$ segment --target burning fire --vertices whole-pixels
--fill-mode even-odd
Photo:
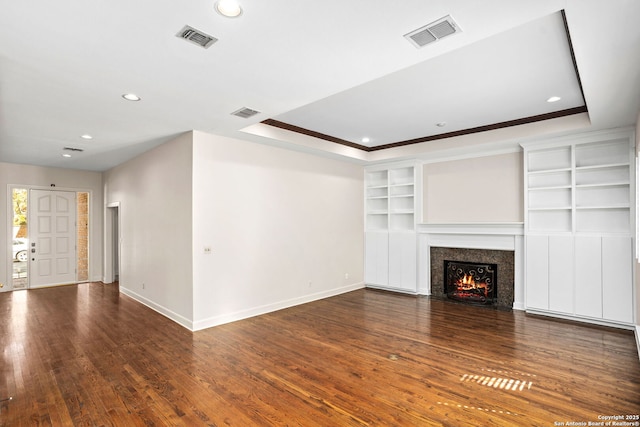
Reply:
[[[456,282],[456,285],[458,292],[467,292],[477,290],[481,291],[487,298],[488,294],[488,287],[486,283],[477,283],[473,275],[469,275],[465,274],[463,277]]]

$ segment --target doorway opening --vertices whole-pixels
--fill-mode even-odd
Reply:
[[[35,265],[46,246],[41,244],[36,247],[37,242],[33,233],[40,231],[29,227],[29,222],[37,220],[30,217],[29,211],[33,202],[30,198],[31,188],[16,186],[11,188],[10,192],[12,211],[10,216],[12,249],[10,262],[11,266],[11,280],[7,290],[14,290],[29,289],[31,285],[30,271]],[[89,269],[90,209],[90,192],[77,191],[70,194],[75,193],[75,217],[73,221],[71,234],[75,248],[75,255],[71,261],[76,264],[70,266],[70,282],[88,282],[90,275]],[[60,193],[56,190],[38,190],[39,193]],[[52,281],[51,285],[59,284]],[[46,243],[46,239],[40,243]],[[55,222],[60,223],[59,219]]]
[[[119,211],[120,205],[119,201],[107,204],[105,223],[105,256],[104,275],[103,282],[108,283],[119,282],[120,260],[120,244],[121,240],[120,235],[120,215]]]

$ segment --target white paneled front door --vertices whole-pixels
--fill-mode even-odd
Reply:
[[[29,282],[31,288],[72,283],[76,283],[76,192],[40,190],[31,190],[29,208],[29,261],[30,265]]]

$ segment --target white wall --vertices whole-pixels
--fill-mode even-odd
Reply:
[[[492,156],[425,164],[423,171],[423,223],[491,222],[524,222],[523,173],[522,153],[510,153]]]
[[[638,344],[638,350],[640,356],[640,258],[635,265],[635,280],[636,312],[636,322],[637,326],[636,337]],[[636,156],[640,150],[640,111],[636,123],[635,139],[636,137]],[[636,192],[640,192],[640,188],[636,188]],[[640,218],[640,213],[637,212],[636,215]],[[637,182],[640,178],[637,175],[636,180]],[[636,229],[636,238],[639,231]],[[636,227],[640,226],[636,223]],[[640,256],[640,253],[635,255]]]
[[[363,287],[363,168],[357,165],[244,141],[195,132],[193,149],[194,301],[195,330],[306,302],[358,288]],[[212,247],[212,254],[204,254],[204,246]]]
[[[468,156],[472,154],[481,155],[491,150],[502,150],[513,147],[519,149],[519,143],[531,139],[538,139],[554,135],[590,131],[591,123],[588,113],[581,113],[548,120],[539,121],[482,132],[468,134],[426,142],[371,152],[367,160],[376,162],[397,160],[399,158],[420,158],[431,160],[435,157],[452,157],[456,155]]]
[[[6,238],[11,230],[10,220],[11,202],[9,191],[9,186],[14,185],[26,188],[40,188],[51,189],[51,184],[55,184],[57,190],[81,191],[90,193],[89,254],[89,279],[95,281],[100,280],[102,276],[102,233],[103,213],[102,206],[103,194],[101,173],[57,168],[50,168],[18,164],[0,163],[0,225],[2,235],[0,249],[0,283],[4,284],[6,290],[11,278],[11,253],[9,247],[11,241]]]
[[[191,329],[193,316],[192,265],[192,181],[192,151],[191,134],[187,133],[104,173],[105,195],[105,205],[119,202],[120,234],[121,238],[119,276],[120,290],[185,326]]]

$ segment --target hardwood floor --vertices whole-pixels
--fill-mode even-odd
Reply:
[[[508,311],[500,311],[372,290],[364,290],[193,333],[119,293],[116,285],[90,284],[0,294],[0,337],[2,345],[0,399],[12,396],[13,400],[0,402],[0,425],[221,426],[287,425],[300,426],[488,426],[551,426],[569,422],[598,422],[602,416],[640,414],[640,364],[632,332],[556,321]]]

